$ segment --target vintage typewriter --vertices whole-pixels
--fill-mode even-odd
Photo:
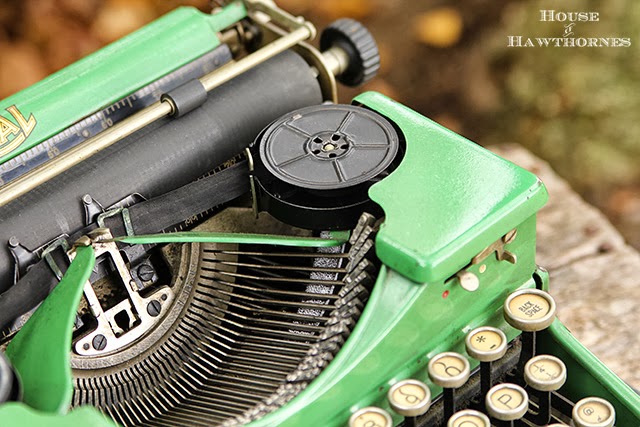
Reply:
[[[343,18],[322,31],[318,50],[307,43],[317,32],[309,22],[284,12],[268,0],[232,1],[208,14],[184,7],[0,103],[0,323],[3,343],[0,361],[0,426],[139,426],[420,426],[640,426],[640,397],[578,343],[556,317],[546,272],[535,264],[536,212],[548,198],[542,183],[533,175],[376,92],[361,93],[350,105],[337,104],[336,80],[355,86],[374,76],[380,60],[370,32],[354,21]]]

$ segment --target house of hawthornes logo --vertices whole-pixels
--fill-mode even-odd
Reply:
[[[600,20],[600,13],[596,11],[561,11],[542,9],[539,16],[539,22],[558,23],[562,25],[562,32],[560,37],[532,37],[521,35],[511,35],[507,36],[507,47],[514,47],[532,48],[537,47],[562,47],[566,48],[605,47],[621,48],[630,47],[632,43],[631,39],[627,37],[608,36],[604,37],[582,37],[576,34],[577,29],[581,24],[599,22]]]

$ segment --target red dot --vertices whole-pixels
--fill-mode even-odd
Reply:
[[[443,298],[447,298],[449,295],[449,291],[447,290],[443,292],[442,296]]]

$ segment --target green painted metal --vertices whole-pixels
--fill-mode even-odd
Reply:
[[[354,102],[362,104],[387,117],[397,125],[406,140],[406,154],[399,167],[388,177],[370,188],[369,196],[382,207],[386,216],[376,240],[376,250],[379,257],[385,264],[418,282],[432,282],[441,280],[457,272],[484,248],[538,210],[547,200],[546,189],[535,175],[491,153],[474,143],[378,93],[367,92],[355,98]]]
[[[211,16],[209,20],[209,24],[214,32],[219,32],[231,26],[241,20],[247,17],[247,11],[243,1],[239,0],[228,4]]]
[[[135,32],[71,65],[36,84],[0,102],[0,159],[0,165],[65,129],[84,117],[122,98],[204,54],[220,44],[215,33],[229,26],[246,16],[246,11],[241,2],[234,2],[213,16],[189,7],[179,8]],[[1,123],[3,119],[11,122],[19,129],[12,133]],[[13,147],[22,137],[26,137],[18,147]],[[16,114],[12,107],[16,107],[20,114]]]
[[[332,363],[301,393],[282,408],[251,424],[255,427],[308,425],[344,426],[353,410],[373,404],[389,410],[397,424],[402,419],[390,409],[386,397],[389,387],[400,379],[417,378],[428,384],[434,397],[442,390],[429,381],[426,367],[430,358],[442,351],[457,351],[465,355],[464,338],[468,331],[482,325],[498,326],[511,340],[520,334],[504,321],[501,308],[507,295],[517,289],[538,287],[534,274],[542,280],[542,288],[548,289],[548,275],[535,266],[535,213],[548,198],[545,189],[533,175],[487,152],[480,147],[381,95],[369,92],[354,100],[387,117],[397,125],[406,140],[406,154],[400,166],[393,174],[371,188],[370,195],[385,210],[386,218],[376,239],[377,253],[384,264],[363,314],[351,335]],[[89,276],[95,260],[92,248],[78,248],[78,254],[61,283],[12,342],[6,352],[25,384],[25,401],[31,408],[17,402],[0,406],[0,419],[10,425],[113,425],[92,408],[79,408],[65,415],[72,395],[69,350],[71,343],[71,327],[83,284]],[[640,426],[640,398],[572,337],[557,320],[540,338],[540,349],[563,359],[568,367],[569,379],[561,391],[576,400],[588,394],[608,398],[616,407],[619,425]],[[113,240],[134,244],[193,242],[245,243],[316,247],[340,245],[348,239],[348,232],[333,233],[330,239],[269,235],[190,232],[117,238]],[[506,248],[517,255],[518,262],[514,265],[490,256],[480,264],[468,265],[471,258],[514,227],[518,230],[517,238]],[[240,1],[225,8],[224,15],[206,20],[210,32],[229,25],[247,14]],[[453,275],[464,266],[480,278],[480,287],[475,293],[464,290]],[[478,362],[470,360],[473,369]]]
[[[192,231],[194,232],[182,232],[133,236],[117,237],[111,240],[131,244],[155,244],[178,243],[222,243],[255,244],[288,246],[305,247],[329,247],[341,245],[348,240],[348,233],[341,232],[337,233],[333,233],[330,239],[295,236],[289,236],[262,234],[202,232]]]
[[[63,415],[40,412],[33,409],[22,403],[12,402],[0,406],[0,425],[8,427],[68,427],[72,426],[83,427],[117,427],[117,424],[108,418],[93,407],[79,407],[68,413]]]
[[[640,426],[640,396],[619,378],[615,375],[594,355],[580,343],[560,321],[556,320],[547,331],[540,335],[539,344],[541,351],[556,355],[562,359],[567,367],[568,379],[559,392],[576,402],[584,397],[595,396],[608,400],[614,407],[616,411],[616,426]]]
[[[74,321],[84,285],[89,278],[95,262],[93,247],[79,247],[75,258],[61,281],[14,338],[7,347],[6,354],[19,376],[23,387],[23,402],[33,409],[47,413],[62,414],[66,413],[70,404],[73,391],[69,351],[71,344]]]

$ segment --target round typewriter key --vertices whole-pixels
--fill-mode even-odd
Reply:
[[[524,377],[527,384],[536,390],[548,392],[558,390],[566,382],[566,369],[565,365],[561,360],[554,356],[548,355],[538,355],[529,360],[526,364],[524,370]]]
[[[491,362],[500,359],[506,353],[507,347],[507,339],[504,333],[500,330],[496,328],[488,326],[484,326],[475,329],[468,333],[465,340],[466,348],[468,354],[475,359],[482,362]]]
[[[531,392],[537,399],[539,408],[536,415],[529,420],[539,425],[547,424],[551,418],[551,392],[560,389],[565,382],[567,375],[566,368],[563,362],[555,356],[547,355],[539,355],[530,359],[524,366],[524,377],[525,381],[531,388]]]
[[[505,421],[512,421],[522,418],[526,413],[528,409],[528,396],[525,390],[521,387],[517,385],[508,383],[503,383],[495,386],[488,392],[485,398],[486,409],[490,416],[498,420]]]
[[[444,388],[457,388],[461,386],[468,380],[470,373],[470,366],[468,361],[465,357],[458,353],[452,352],[445,352],[436,355],[429,361],[428,368],[429,377],[437,385]]]
[[[502,358],[506,352],[507,348],[507,339],[504,333],[500,330],[496,328],[488,326],[484,326],[475,329],[468,333],[465,340],[466,349],[468,354],[475,359],[480,361],[481,393],[484,396],[493,385],[493,381],[492,362]]]
[[[431,401],[431,394],[429,388],[423,383],[419,381],[411,379],[407,379],[394,384],[390,389],[388,393],[388,398],[391,408],[397,413],[406,417],[413,417],[421,415],[428,411]]]
[[[448,420],[447,427],[489,427],[491,426],[489,418],[484,414],[480,412],[475,410],[467,409],[468,410],[463,410],[456,413]]]
[[[554,299],[546,292],[535,289],[525,289],[511,293],[504,303],[504,316],[506,321],[512,326],[522,331],[531,332],[540,331],[549,327],[555,318],[556,310],[556,305]]]
[[[536,332],[546,329],[552,323],[555,318],[556,310],[556,304],[552,297],[546,292],[536,289],[523,289],[510,294],[507,298],[504,304],[503,309],[505,320],[512,326],[523,331],[522,336],[522,347],[519,360],[517,364],[517,370],[520,374],[523,371],[525,363],[536,354]]]
[[[460,387],[469,379],[470,373],[470,366],[468,361],[465,357],[458,353],[452,352],[445,352],[436,355],[429,361],[428,368],[429,377],[435,384],[443,388],[443,397],[444,415],[445,419],[449,419],[456,410],[456,402],[455,389]]]
[[[389,413],[381,408],[370,406],[361,409],[352,414],[349,420],[349,427],[393,427],[393,422]]]
[[[615,411],[611,403],[604,399],[596,397],[587,397],[577,402],[574,407],[572,412],[573,422],[576,427],[613,427],[615,420]]]

